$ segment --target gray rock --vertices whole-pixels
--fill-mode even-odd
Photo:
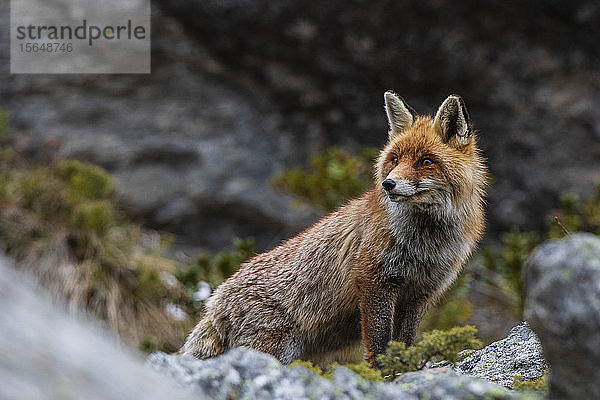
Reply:
[[[415,394],[420,399],[443,400],[456,400],[472,398],[487,399],[517,399],[521,397],[521,394],[507,389],[494,383],[464,375],[461,375],[446,368],[435,368],[426,370],[405,373],[398,377],[395,382],[402,390],[408,393]]]
[[[527,263],[525,276],[527,285],[526,316],[541,341],[546,357],[551,366],[550,385],[550,395],[554,398],[567,399],[600,398],[600,308],[600,237],[591,234],[577,233],[561,241],[546,242],[537,248]]]
[[[384,139],[379,133],[387,129],[379,100],[384,90],[395,89],[420,113],[434,113],[437,102],[457,91],[466,101],[494,179],[490,192],[488,232],[496,233],[510,229],[514,225],[544,229],[547,215],[562,192],[592,193],[594,183],[600,182],[600,146],[589,145],[600,141],[600,108],[598,104],[600,53],[598,45],[600,10],[590,0],[514,2],[453,2],[428,1],[415,4],[382,1],[374,2],[331,0],[324,5],[321,0],[289,1],[228,0],[156,0],[161,8],[178,19],[187,30],[205,43],[224,65],[233,67],[257,79],[268,94],[285,112],[287,121],[300,114],[306,121],[304,125],[317,123],[331,144],[347,143],[349,138],[360,143],[379,146]]]
[[[367,381],[348,369],[341,367],[334,370],[333,381],[318,376],[304,367],[290,367],[281,365],[277,360],[270,356],[250,349],[236,348],[214,359],[200,360],[157,352],[149,356],[147,363],[159,372],[172,377],[182,385],[190,387],[200,396],[215,399],[243,398],[248,399],[414,399],[418,398],[443,399],[481,398],[502,399],[519,398],[519,394],[508,390],[500,386],[477,378],[459,375],[447,369],[441,369],[404,374],[392,383],[375,382]]]
[[[229,399],[234,398],[257,399],[376,399],[410,399],[415,397],[401,393],[393,386],[380,383],[366,381],[348,369],[340,368],[334,372],[334,382],[324,378],[303,367],[290,368],[282,365],[274,358],[266,354],[245,348],[235,348],[216,358],[201,361],[193,358],[170,355],[158,352],[149,356],[147,363],[163,374],[169,375],[182,385],[192,387],[199,395],[214,399]]]
[[[547,364],[543,356],[541,344],[535,334],[529,327],[527,323],[523,322],[511,329],[507,337],[491,344],[480,350],[470,350],[463,352],[463,359],[454,366],[456,372],[483,378],[512,389],[512,384],[515,376],[520,376],[526,380],[534,380],[542,376],[548,368]]]
[[[51,298],[39,288],[22,282],[25,277],[6,266],[10,262],[0,254],[0,400],[125,400],[138,399],[161,400],[190,400],[194,398],[186,390],[176,387],[172,382],[145,368],[139,356],[120,347],[114,337],[78,317],[71,317],[60,311]]]
[[[179,24],[156,9],[153,13],[152,30],[152,75],[5,75],[1,68],[8,64],[8,37],[0,37],[0,78],[3,82],[0,106],[9,110],[15,147],[26,155],[42,158],[62,157],[79,159],[99,164],[114,175],[117,193],[125,209],[133,216],[143,218],[148,225],[177,234],[183,246],[219,249],[230,246],[234,237],[254,236],[260,249],[270,247],[307,226],[317,218],[315,210],[307,207],[295,207],[290,196],[275,191],[270,184],[271,177],[284,169],[285,165],[307,159],[312,146],[302,145],[302,139],[281,124],[282,119],[267,98],[236,82],[236,78],[219,76],[214,61],[202,46],[182,33]],[[8,18],[8,8],[0,7],[0,22]]]

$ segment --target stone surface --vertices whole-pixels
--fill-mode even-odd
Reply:
[[[501,340],[494,342],[480,350],[468,350],[463,353],[463,359],[454,366],[456,372],[483,378],[512,389],[512,384],[515,376],[520,376],[526,380],[534,380],[542,376],[548,368],[547,364],[543,356],[541,344],[535,334],[529,327],[527,323],[523,322],[511,329],[507,337]]]
[[[195,398],[183,389],[175,386],[172,382],[145,368],[139,356],[119,346],[116,338],[78,317],[68,317],[43,290],[25,282],[27,278],[8,267],[10,261],[0,254],[0,400],[126,400],[137,399],[160,400],[190,400]]]
[[[600,308],[600,237],[590,234],[576,233],[561,241],[546,242],[537,248],[527,263],[526,272],[527,297],[526,302],[526,317],[539,337],[546,357],[551,366],[550,385],[550,394],[552,398],[567,399],[600,398]]]
[[[406,394],[398,393],[395,388],[388,385],[366,381],[344,367],[336,370],[333,382],[317,375],[303,367],[290,368],[282,365],[273,357],[250,349],[236,348],[216,358],[201,361],[193,358],[166,354],[158,352],[149,356],[147,363],[159,372],[172,377],[181,384],[192,388],[200,396],[213,399],[245,398],[250,399],[341,399],[412,399],[416,397]]]
[[[519,394],[508,390],[498,385],[476,378],[459,375],[447,369],[438,369],[434,371],[422,371],[402,375],[395,383],[372,382],[365,380],[353,372],[345,368],[335,369],[333,381],[318,376],[304,367],[296,367],[292,368],[282,365],[271,356],[250,349],[236,348],[216,358],[202,361],[191,358],[165,354],[160,352],[151,354],[147,361],[149,365],[163,374],[170,376],[182,385],[192,388],[199,396],[214,399],[246,398],[251,399],[407,399],[427,398],[439,400],[473,398],[508,399],[519,398]]]
[[[56,156],[81,159],[101,165],[114,175],[118,194],[124,207],[131,215],[141,218],[150,226],[176,233],[184,245],[217,249],[231,246],[232,238],[254,236],[260,248],[272,247],[318,218],[312,209],[292,205],[291,197],[277,192],[270,186],[270,179],[289,163],[295,163],[307,158],[312,146],[301,144],[303,139],[281,125],[282,119],[267,98],[231,76],[214,70],[219,68],[203,47],[183,34],[177,21],[154,10],[152,24],[152,75],[9,75],[3,68],[8,68],[8,38],[0,36],[0,78],[3,84],[0,106],[10,111],[13,145],[20,153],[36,158],[52,158]],[[7,20],[8,10],[0,5],[0,21]],[[317,146],[319,139],[311,140]]]
[[[592,0],[476,2],[472,0],[460,2],[426,1],[422,2],[345,0],[270,1],[250,0],[156,0],[161,8],[178,19],[190,35],[199,38],[224,65],[258,81],[283,112],[288,122],[299,121],[318,128],[329,143],[340,144],[352,141],[379,146],[384,139],[379,133],[386,130],[386,121],[381,116],[383,91],[390,89],[397,91],[420,113],[432,113],[447,95],[458,92],[465,100],[494,178],[488,209],[489,227],[492,232],[508,230],[514,225],[543,228],[549,211],[563,191],[589,193],[600,180],[600,112],[598,93],[600,89],[600,51],[597,43],[600,36],[600,7]]]
[[[461,375],[446,368],[432,368],[434,369],[404,373],[394,381],[405,392],[414,394],[420,399],[443,400],[458,400],[471,398],[484,399],[516,399],[521,397],[520,393],[515,392],[493,383],[483,380],[464,375]]]

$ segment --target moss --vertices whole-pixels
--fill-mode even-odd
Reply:
[[[548,384],[549,370],[546,370],[543,375],[536,379],[532,380],[527,380],[520,376],[516,376],[514,377],[512,386],[514,390],[522,392],[529,392],[548,393]]]
[[[293,368],[298,367],[303,367],[322,377],[332,380],[333,378],[331,374],[327,372],[325,372],[318,366],[314,365],[311,361],[295,360],[289,364],[289,367]]]
[[[362,362],[363,363],[351,364],[347,364],[342,366],[347,368],[356,373],[365,379],[372,381],[383,381],[385,380],[382,375],[380,370],[377,370],[370,367],[368,363]]]

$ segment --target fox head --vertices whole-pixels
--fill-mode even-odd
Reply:
[[[486,176],[484,163],[477,150],[474,134],[464,102],[459,95],[451,95],[442,103],[434,117],[419,115],[399,96],[389,91],[384,94],[385,106],[390,128],[388,142],[381,152],[376,165],[376,183],[381,193],[381,201],[389,205],[396,204],[426,209],[455,206],[466,198],[477,196],[479,201],[483,196]]]

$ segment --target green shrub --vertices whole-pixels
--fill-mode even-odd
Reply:
[[[378,151],[372,148],[364,148],[359,156],[355,156],[344,150],[334,147],[312,157],[310,163],[310,168],[306,169],[300,167],[292,168],[273,178],[273,184],[276,188],[283,189],[297,196],[302,200],[321,207],[328,211],[333,210],[349,199],[357,196],[373,184],[372,167]]]
[[[73,224],[75,228],[81,231],[90,232],[100,236],[106,234],[110,229],[116,225],[116,219],[114,207],[108,200],[98,200],[96,201],[86,201],[74,206],[73,213]]]
[[[23,268],[29,268],[41,281],[74,307],[85,309],[105,321],[126,340],[143,347],[149,347],[137,338],[151,337],[155,348],[170,351],[176,350],[195,321],[174,321],[166,311],[164,305],[167,301],[176,305],[186,301],[186,293],[177,286],[168,285],[161,279],[181,267],[162,255],[162,250],[140,245],[144,231],[119,213],[112,195],[112,178],[100,168],[80,161],[64,160],[48,165],[32,165],[21,159],[14,161],[9,151],[2,152],[8,155],[0,164],[0,240],[11,255],[17,258]]]
[[[223,251],[213,255],[202,256],[195,259],[189,267],[177,271],[175,275],[179,282],[188,288],[195,290],[199,281],[204,281],[209,282],[213,287],[216,286],[235,273],[241,264],[251,258],[255,253],[254,238],[244,238],[246,239],[235,238],[233,241],[234,249],[229,251]]]
[[[386,354],[378,357],[379,361],[383,364],[382,374],[387,380],[392,380],[398,375],[405,372],[421,370],[426,367],[428,363],[442,361],[455,362],[460,360],[459,352],[466,349],[476,349],[480,348],[482,344],[475,336],[477,329],[471,326],[465,326],[463,327],[455,327],[446,331],[435,330],[430,332],[425,332],[421,341],[412,346],[407,348],[404,342],[390,342],[388,346]]]
[[[481,347],[481,343],[475,336],[477,330],[471,326],[455,327],[449,330],[442,331],[436,330],[424,333],[422,340],[415,345],[407,348],[404,343],[391,341],[388,345],[386,354],[377,357],[383,366],[382,370],[372,369],[366,361],[354,364],[342,364],[334,363],[330,364],[324,369],[314,365],[311,361],[294,360],[289,367],[302,366],[325,378],[332,379],[334,370],[341,366],[349,369],[370,381],[392,381],[401,373],[420,370],[426,367],[428,363],[442,361],[455,362],[460,360],[459,352],[466,349],[477,349]]]
[[[111,194],[113,190],[113,184],[111,176],[100,167],[87,163],[75,160],[62,160],[57,163],[56,169],[57,175],[67,183],[67,192],[68,198],[71,202],[76,203],[85,200],[98,200],[107,199]]]

